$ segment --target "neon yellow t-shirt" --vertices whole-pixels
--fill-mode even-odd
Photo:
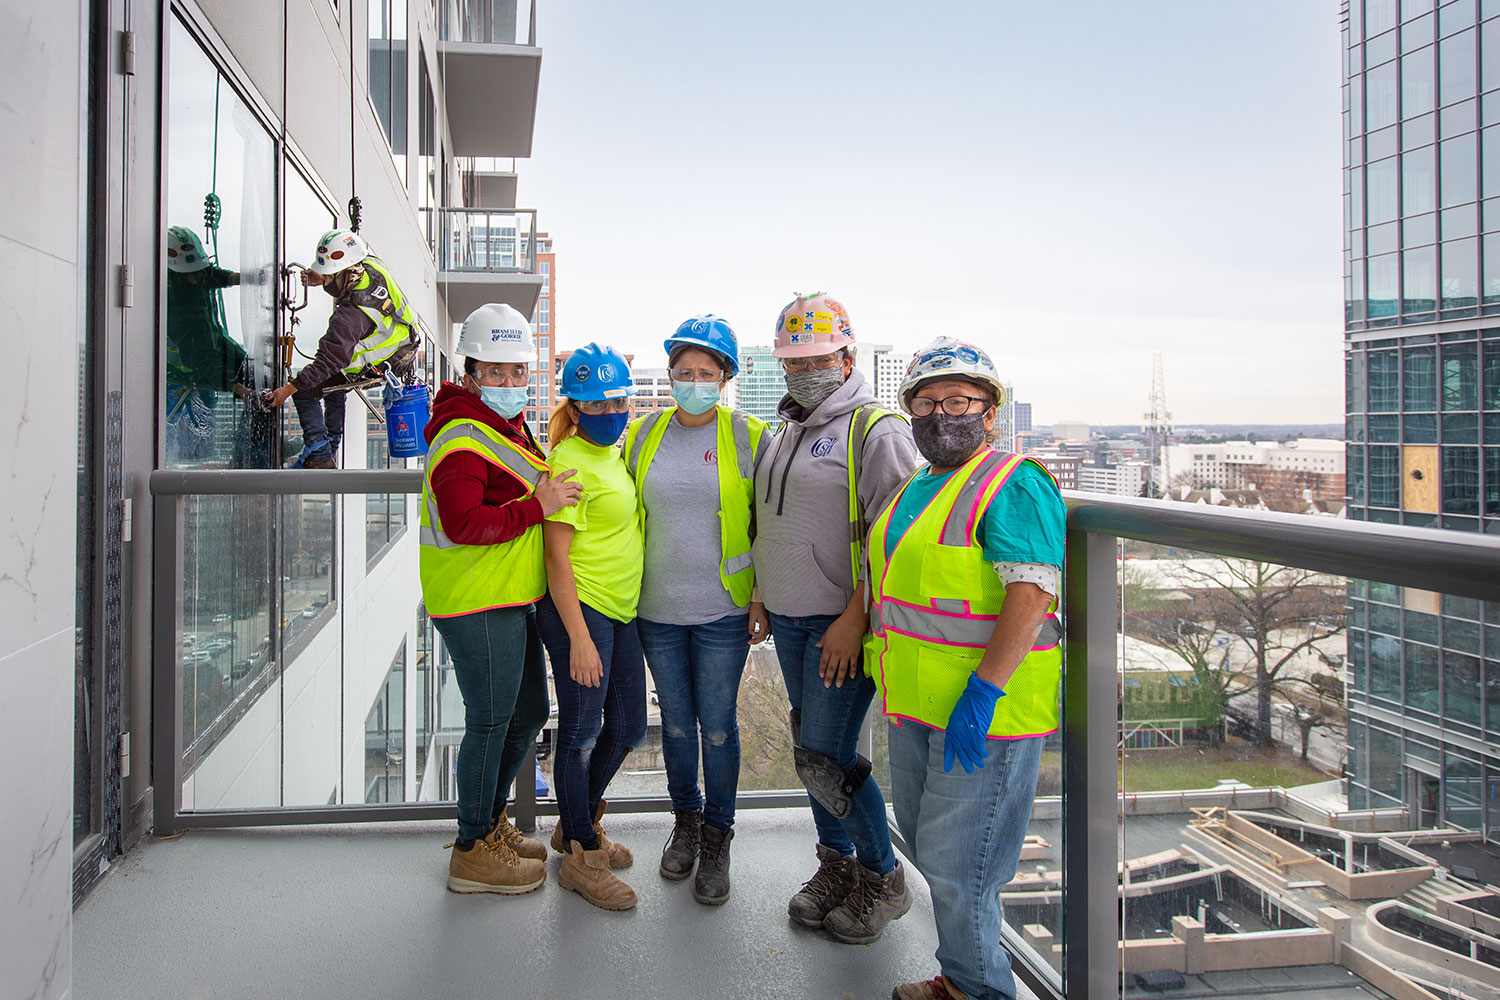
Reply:
[[[553,447],[547,460],[556,472],[577,468],[576,480],[582,485],[582,496],[576,506],[561,508],[547,519],[575,527],[570,553],[579,600],[616,621],[628,622],[636,618],[644,561],[643,542],[638,521],[636,488],[618,448],[597,446],[576,434]]]

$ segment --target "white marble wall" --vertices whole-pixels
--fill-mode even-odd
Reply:
[[[0,328],[8,377],[0,394],[0,465],[4,500],[0,504],[0,761],[0,897],[0,989],[6,996],[51,998],[69,995],[71,968],[71,907],[77,382],[80,71],[80,4],[0,0],[0,130],[8,147],[0,161]]]

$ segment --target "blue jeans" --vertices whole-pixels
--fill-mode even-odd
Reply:
[[[506,795],[549,715],[544,661],[532,606],[523,606],[431,619],[447,648],[465,707],[465,728],[456,763],[459,840],[472,841],[486,836],[506,802]]]
[[[801,709],[801,738],[803,747],[829,756],[846,773],[855,767],[859,734],[875,691],[875,683],[860,672],[841,686],[825,686],[817,670],[823,650],[815,645],[836,618],[828,615],[793,617],[770,614],[771,629],[792,709]],[[841,821],[814,799],[811,808],[821,844],[846,856],[856,853],[861,866],[884,875],[895,868],[897,862],[891,842],[885,803],[877,782],[871,776],[855,795],[851,813]]]
[[[702,810],[704,822],[724,832],[733,826],[741,754],[737,716],[737,693],[748,655],[748,614],[734,614],[706,624],[685,627],[638,619],[639,635],[655,684],[662,719],[662,742],[669,792],[675,812]],[[702,748],[704,793],[699,790],[698,779],[700,733]]]
[[[957,763],[951,772],[943,771],[945,733],[913,721],[889,725],[889,747],[895,815],[913,862],[930,885],[939,942],[936,954],[942,973],[975,1000],[1012,1000],[1017,995],[1009,955],[1001,944],[1002,910],[999,891],[1014,877],[1034,802],[1044,737],[987,740],[988,755],[983,767],[968,775]]]
[[[635,621],[622,624],[581,603],[585,623],[603,667],[599,687],[588,687],[572,680],[569,670],[571,642],[561,617],[549,595],[538,603],[538,626],[552,664],[558,703],[558,726],[554,762],[554,781],[564,838],[578,841],[586,851],[599,847],[592,824],[600,799],[628,753],[642,742],[646,732],[645,667]]]
[[[295,391],[292,396],[303,434],[304,450],[308,458],[331,459],[335,457],[342,440],[346,419],[346,391],[334,392],[324,395],[322,388],[347,384],[348,380],[341,371],[319,386]]]

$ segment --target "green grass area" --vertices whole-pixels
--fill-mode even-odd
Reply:
[[[1234,779],[1255,787],[1291,787],[1326,780],[1332,776],[1300,762],[1295,754],[1281,748],[1259,748],[1237,741],[1223,747],[1200,750],[1193,748],[1153,750],[1133,750],[1126,753],[1121,773],[1122,786],[1126,793],[1212,788],[1222,779]]]

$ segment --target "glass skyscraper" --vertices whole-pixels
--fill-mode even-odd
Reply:
[[[1355,519],[1479,532],[1500,532],[1500,0],[1349,0],[1344,28],[1345,262],[1348,517]],[[1353,808],[1406,806],[1414,826],[1451,825],[1500,841],[1500,605],[1351,580],[1349,595],[1349,805]]]

